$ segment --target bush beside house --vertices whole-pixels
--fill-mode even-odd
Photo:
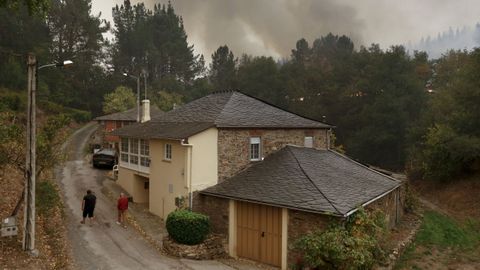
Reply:
[[[207,236],[210,231],[210,224],[209,217],[205,215],[197,213],[187,210],[178,210],[169,214],[166,221],[166,227],[169,234],[172,239],[181,244],[192,245],[200,244],[205,240]]]
[[[327,229],[323,231],[318,231],[305,235],[297,241],[294,248],[301,256],[293,268],[303,269],[305,267],[309,267],[315,269],[369,269],[385,256],[380,244],[385,235],[386,229],[385,219],[382,211],[367,212],[361,207],[356,213],[343,224],[334,223]]]
[[[188,210],[179,209],[169,214],[166,221],[166,227],[169,235],[163,239],[163,249],[169,254],[177,257],[198,260],[208,260],[228,257],[227,256],[226,249],[227,243],[224,236],[215,234],[210,234],[210,220],[208,216]]]

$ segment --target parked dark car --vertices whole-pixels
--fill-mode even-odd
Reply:
[[[117,162],[117,154],[115,149],[102,149],[93,154],[92,161],[94,167],[99,167],[103,166],[108,167],[113,167]]]

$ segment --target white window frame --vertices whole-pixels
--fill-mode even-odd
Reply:
[[[168,143],[165,143],[164,148],[164,160],[171,161],[172,159],[172,144]]]
[[[140,158],[140,166],[146,167],[150,167],[149,147],[149,141],[144,139],[140,139],[140,150],[139,154]]]
[[[132,138],[121,138],[120,153],[120,166],[130,169],[145,173],[149,173],[150,166],[149,145],[149,141],[144,139]]]
[[[139,140],[135,138],[131,138],[130,140],[129,138],[129,148],[130,146],[129,153],[129,163],[135,165],[139,165]]]
[[[261,139],[260,137],[250,137],[249,144],[249,157],[250,161],[260,161],[261,159],[262,148]],[[257,148],[255,151],[255,147]]]
[[[129,142],[128,138],[121,138],[120,153],[120,162],[123,163],[128,163],[129,161]]]

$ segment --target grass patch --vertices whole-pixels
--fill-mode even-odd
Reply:
[[[395,265],[394,269],[418,269],[428,267],[432,268],[424,263],[426,259],[433,260],[438,260],[440,256],[444,256],[447,262],[452,258],[462,258],[462,260],[468,260],[472,262],[478,262],[478,252],[480,249],[480,221],[470,220],[464,223],[460,223],[449,217],[433,211],[429,211],[424,213],[422,224],[413,242],[407,246]]]
[[[437,212],[429,211],[424,214],[424,219],[421,227],[416,237],[415,243],[427,246],[436,246],[440,248],[446,248],[450,247],[455,248],[466,249],[474,247],[478,244],[480,239],[479,224],[474,222],[469,222],[465,225],[460,224],[451,218],[438,213]]]
[[[415,252],[416,248],[415,243],[411,243],[413,244],[408,245],[405,249],[396,263],[394,268],[395,270],[407,268],[408,262],[414,259],[415,259],[416,255]]]
[[[37,182],[36,189],[36,208],[40,215],[44,215],[48,214],[53,209],[57,206],[61,205],[61,201],[56,185],[50,181],[46,180],[44,181]]]

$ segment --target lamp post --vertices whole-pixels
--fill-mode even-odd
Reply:
[[[125,72],[124,71],[123,76],[130,77],[134,79],[136,79],[137,83],[137,117],[137,122],[140,122],[140,75],[138,76],[134,76]]]
[[[35,55],[30,53],[27,58],[28,76],[28,83],[27,87],[28,91],[27,118],[27,133],[25,176],[26,177],[25,188],[25,195],[24,200],[25,206],[24,217],[23,250],[31,252],[32,255],[38,255],[38,252],[35,248],[35,194],[36,172],[36,95],[37,71],[43,68],[50,67],[60,67],[73,64],[73,62],[69,60],[61,62],[44,65],[39,67]]]

